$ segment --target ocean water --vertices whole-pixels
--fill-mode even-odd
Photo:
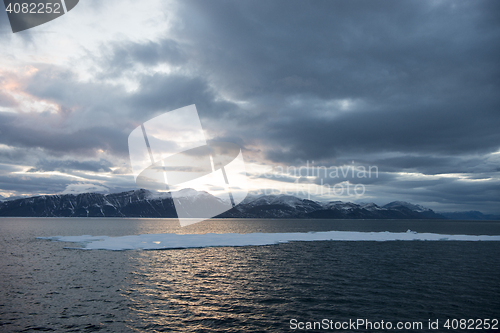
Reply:
[[[458,331],[444,327],[447,319],[452,320],[460,332],[459,319],[500,320],[500,222],[486,221],[256,220],[212,220],[181,228],[175,219],[89,219],[1,218],[0,223],[0,332],[240,332],[397,331],[365,327],[300,330],[297,323],[317,322],[342,323],[361,320],[377,323],[422,323],[422,330],[417,326],[401,332]],[[428,330],[428,321],[438,322],[438,330]],[[352,237],[351,241],[329,240],[337,237]],[[476,323],[472,327],[482,327],[481,332],[491,331]],[[197,244],[216,246],[191,248]],[[128,235],[137,235],[131,243]],[[121,247],[133,250],[115,251]]]

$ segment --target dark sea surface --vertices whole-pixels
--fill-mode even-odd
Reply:
[[[192,249],[111,251],[67,249],[76,244],[40,239],[36,237],[92,235],[118,236],[157,233],[223,233],[339,231],[379,231],[404,232],[408,230],[443,234],[500,235],[500,221],[340,220],[212,220],[181,228],[176,220],[167,219],[29,218],[0,218],[0,332],[28,332],[43,331],[66,332],[313,332],[324,331],[373,332],[398,331],[381,329],[307,330],[291,329],[290,320],[301,322],[323,321],[346,322],[361,319],[374,322],[423,322],[423,329],[403,329],[402,332],[428,332],[428,321],[439,320],[437,332],[456,332],[443,326],[448,319],[500,319],[500,241],[354,241],[329,241],[295,242],[263,246],[196,248]]]

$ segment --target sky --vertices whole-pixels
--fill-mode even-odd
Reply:
[[[143,122],[169,111],[195,103],[207,139],[237,143],[242,150],[251,192],[291,194],[322,201],[336,200],[385,204],[395,199],[420,204],[438,211],[477,211],[500,214],[500,1],[419,1],[237,0],[142,0],[82,0],[68,14],[42,25],[13,35],[5,10],[0,10],[0,198],[93,191],[110,193],[136,189],[127,146],[128,135]]]

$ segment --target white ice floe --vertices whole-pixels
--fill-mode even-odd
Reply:
[[[500,235],[458,235],[427,233],[419,233],[410,230],[400,233],[392,232],[370,232],[336,231],[300,233],[252,233],[244,234],[232,233],[216,234],[212,233],[204,234],[145,234],[115,237],[86,235],[80,236],[67,236],[39,237],[39,239],[46,239],[56,241],[78,243],[80,247],[74,247],[80,249],[125,250],[141,249],[146,250],[188,248],[250,246],[258,246],[299,241],[418,241],[500,241]]]

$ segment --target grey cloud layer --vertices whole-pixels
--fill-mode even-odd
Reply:
[[[500,47],[496,41],[500,36],[499,23],[492,19],[500,7],[493,2],[397,2],[332,2],[328,1],[306,2],[274,1],[265,3],[248,1],[238,2],[223,1],[213,3],[186,1],[183,10],[185,21],[178,33],[196,46],[195,59],[207,68],[205,72],[224,92],[237,99],[275,99],[276,109],[265,118],[255,118],[255,125],[265,127],[259,132],[284,148],[267,155],[276,161],[299,158],[306,159],[326,157],[345,151],[395,150],[412,152],[451,153],[495,151],[500,145],[498,108],[500,101],[498,90]],[[312,97],[324,102],[334,99],[363,100],[364,108],[344,113],[333,107],[316,115],[314,103],[295,106],[298,102]],[[324,118],[325,113],[333,116],[329,119]]]

